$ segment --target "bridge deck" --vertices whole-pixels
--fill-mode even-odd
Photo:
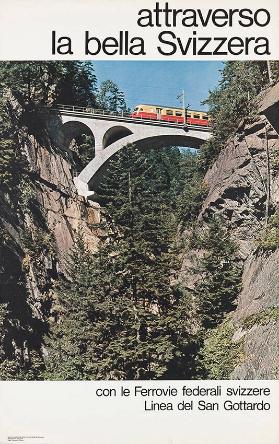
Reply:
[[[188,129],[208,132],[212,132],[212,127],[208,126],[197,125],[189,124],[185,125],[177,122],[173,122],[160,120],[137,118],[131,117],[130,113],[116,112],[104,110],[82,107],[67,105],[56,105],[55,109],[54,107],[50,109],[65,115],[74,115],[78,117],[83,117],[101,120],[107,120],[121,122],[127,122],[137,124],[157,126],[163,127],[184,129],[187,133]]]

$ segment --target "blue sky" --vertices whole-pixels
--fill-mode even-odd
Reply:
[[[127,105],[131,108],[141,103],[151,103],[172,106],[181,106],[176,98],[184,87],[185,93],[185,103],[190,105],[190,108],[195,109],[206,110],[206,106],[201,106],[201,101],[207,97],[209,90],[217,86],[223,64],[220,62],[197,61],[195,62],[187,61],[92,61],[99,82],[109,79],[115,82],[125,94],[126,101]]]

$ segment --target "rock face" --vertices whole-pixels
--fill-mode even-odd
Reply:
[[[205,176],[205,181],[209,189],[208,195],[204,203],[200,216],[201,223],[206,223],[208,216],[214,213],[221,214],[233,238],[239,246],[239,260],[243,262],[243,288],[237,300],[237,308],[231,316],[236,328],[233,342],[243,341],[243,354],[239,363],[232,373],[230,378],[241,379],[270,379],[278,377],[279,367],[279,347],[278,343],[279,331],[278,312],[275,307],[279,307],[279,251],[269,252],[264,252],[259,249],[258,242],[260,234],[264,232],[267,213],[267,202],[270,214],[278,210],[279,194],[279,175],[275,160],[279,152],[279,142],[278,135],[274,128],[266,118],[261,116],[253,123],[243,122],[238,129],[237,133],[227,144],[212,167]],[[278,93],[276,102],[272,93],[273,104],[278,102],[279,98]],[[264,107],[269,107],[267,102]]]
[[[57,274],[65,272],[65,260],[70,251],[73,246],[74,240],[77,234],[81,234],[86,244],[92,251],[96,250],[98,242],[98,230],[93,226],[99,223],[100,219],[100,211],[98,205],[88,201],[78,196],[73,181],[74,171],[70,161],[60,153],[40,145],[34,137],[30,137],[29,142],[26,147],[26,153],[30,169],[33,175],[36,191],[35,199],[38,203],[40,210],[43,214],[44,223],[45,227],[41,227],[43,232],[47,232],[52,243],[52,249],[55,254],[56,262]],[[38,226],[38,221],[33,211],[32,217],[25,217],[25,225],[29,226],[32,232],[34,223]]]
[[[23,184],[19,191],[19,202],[13,199],[13,193],[19,190],[12,190],[8,193],[0,192],[0,232],[4,231],[7,238],[2,245],[0,255],[1,287],[4,299],[9,303],[9,310],[10,336],[7,340],[6,350],[10,350],[10,356],[16,356],[20,359],[26,361],[33,349],[41,354],[43,349],[43,338],[47,330],[48,321],[52,311],[51,307],[55,297],[58,279],[67,277],[66,260],[76,237],[81,234],[86,244],[93,251],[97,249],[99,231],[96,227],[100,220],[100,209],[97,203],[90,202],[78,196],[73,181],[74,172],[73,163],[67,150],[62,151],[52,143],[48,137],[43,141],[33,135],[27,134],[23,148],[25,156],[27,160],[29,181]]]
[[[31,138],[30,143],[27,148],[27,157],[29,161],[31,170],[36,177],[37,195],[38,200],[44,210],[46,219],[47,226],[53,235],[55,240],[56,249],[59,259],[62,259],[69,251],[73,245],[73,241],[76,233],[81,232],[89,248],[93,250],[96,249],[98,239],[96,230],[92,229],[93,225],[99,223],[99,209],[98,204],[87,201],[78,196],[73,181],[74,172],[71,163],[58,153],[52,152],[48,149],[38,144],[34,138]]]
[[[245,259],[254,250],[257,233],[262,229],[265,219],[267,187],[270,187],[271,205],[276,206],[279,199],[278,187],[279,183],[279,175],[274,171],[268,172],[271,159],[279,148],[279,142],[277,133],[268,123],[261,119],[251,124],[242,124],[234,138],[228,142],[227,146],[222,150],[217,160],[205,176],[205,181],[210,191],[205,201],[200,217],[206,218],[209,213],[220,213],[227,222],[233,236],[239,243],[241,257]],[[267,145],[269,152],[269,163],[267,159]]]
[[[271,254],[250,255],[245,262],[243,277],[243,288],[238,301],[238,305],[233,317],[236,323],[239,327],[234,336],[233,340],[237,341],[238,337],[243,340],[244,352],[243,358],[239,364],[234,370],[231,376],[234,379],[274,379],[278,378],[279,366],[279,322],[278,315],[274,316],[274,307],[279,307],[279,250]],[[253,321],[245,328],[245,320],[249,319]],[[267,316],[263,316],[266,312]]]

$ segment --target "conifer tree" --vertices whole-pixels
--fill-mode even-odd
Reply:
[[[161,376],[165,369],[167,361],[171,358],[173,348],[168,333],[163,328],[163,320],[172,303],[172,291],[170,287],[170,270],[173,264],[171,248],[174,234],[174,223],[171,212],[168,206],[168,179],[158,164],[159,155],[154,151],[144,154],[132,146],[125,150],[111,166],[98,192],[101,199],[102,205],[106,206],[109,216],[117,228],[110,236],[105,257],[109,257],[109,263],[112,270],[106,272],[111,279],[115,274],[118,279],[118,284],[113,286],[118,298],[125,298],[132,304],[133,310],[130,314],[138,323],[137,331],[132,332],[131,340],[136,341],[139,358],[137,366],[142,366],[142,377],[148,377]],[[133,361],[133,347],[129,350],[131,371],[136,375],[131,366]],[[117,344],[116,338],[112,341]]]
[[[46,359],[47,377],[54,379],[142,379],[161,378],[166,372],[169,364],[174,357],[176,346],[173,340],[173,327],[170,320],[175,300],[170,283],[171,271],[175,264],[172,247],[175,230],[175,224],[168,205],[169,179],[166,173],[167,165],[163,166],[158,165],[159,155],[155,150],[147,155],[132,146],[122,151],[111,164],[98,190],[99,201],[105,208],[105,226],[106,238],[99,247],[99,251],[93,255],[85,251],[81,244],[77,244],[71,257],[69,273],[73,281],[69,288],[62,289],[59,298],[59,310],[62,314],[61,319],[54,323],[48,341],[48,355]]]
[[[117,112],[121,111],[125,112],[129,111],[126,104],[124,94],[114,82],[110,80],[106,80],[101,83],[97,97],[98,101],[99,107],[103,109],[112,111]]]
[[[185,227],[189,227],[196,219],[202,206],[202,203],[207,194],[207,189],[203,182],[203,176],[200,170],[196,154],[187,153],[180,156],[178,170],[174,175],[174,177],[178,176],[178,181],[174,195],[175,207],[176,216],[180,225],[180,229],[185,229]]]
[[[209,224],[208,231],[202,236],[200,247],[206,251],[200,262],[198,271],[201,275],[201,281],[196,285],[195,291],[198,301],[198,307],[203,326],[207,329],[213,328],[222,321],[224,315],[234,308],[234,301],[240,290],[241,286],[241,268],[236,259],[236,245],[231,240],[224,226],[219,218],[215,216]]]
[[[26,301],[25,290],[25,280],[20,265],[19,259],[13,251],[14,245],[12,247],[10,238],[5,230],[1,228],[0,233],[0,379],[5,380],[15,380],[19,379],[28,380],[39,378],[43,365],[42,357],[39,349],[40,347],[42,324],[40,320],[34,318],[31,310]]]
[[[0,186],[1,191],[8,192],[13,186],[16,194],[16,190],[26,171],[26,161],[22,152],[22,145],[17,127],[12,122],[8,107],[3,98],[1,98],[0,101],[0,170]]]
[[[0,90],[2,93],[9,90],[18,101],[23,108],[29,112],[37,107],[57,103],[84,106],[95,106],[96,84],[96,79],[92,63],[88,62],[68,61],[69,62],[47,61],[33,62],[1,62],[0,67]]]
[[[96,376],[97,371],[94,367],[94,355],[90,354],[89,350],[94,341],[94,334],[92,326],[93,317],[93,313],[97,311],[97,301],[95,298],[95,289],[93,285],[95,273],[94,258],[85,247],[81,237],[79,235],[68,260],[68,267],[69,281],[63,281],[57,294],[57,298],[52,310],[52,319],[50,323],[50,333],[46,338],[47,354],[45,358],[46,370],[44,374],[44,378],[49,379],[69,380],[88,379],[91,374],[92,377]]]

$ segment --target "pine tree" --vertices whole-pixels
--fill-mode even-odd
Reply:
[[[203,176],[199,168],[198,159],[196,154],[187,153],[181,155],[178,167],[179,169],[174,176],[174,177],[178,175],[179,178],[174,195],[175,209],[178,221],[180,224],[180,230],[184,229],[192,224],[196,220],[202,205],[203,201],[207,194],[207,190],[205,185],[203,182]]]
[[[256,62],[242,62],[229,62],[225,63],[220,82],[219,87],[210,93],[208,98],[205,102],[209,107],[210,114],[214,120],[214,135],[219,139],[223,141],[230,135],[244,116],[248,116],[252,110],[256,96],[267,83],[267,76],[263,74],[261,64]]]
[[[0,231],[0,379],[5,380],[24,380],[37,379],[43,367],[43,362],[39,346],[43,329],[41,321],[34,318],[33,314],[26,301],[26,291],[24,278],[18,257],[13,251],[15,246],[11,244],[11,238],[2,228]]]
[[[174,315],[175,300],[170,282],[171,274],[175,265],[173,245],[175,230],[175,222],[169,207],[169,178],[166,172],[168,166],[159,164],[160,153],[153,151],[144,154],[132,146],[119,153],[111,164],[98,190],[98,196],[101,203],[105,208],[105,226],[106,238],[99,247],[99,251],[93,255],[85,251],[83,245],[77,245],[72,255],[69,275],[73,281],[68,288],[62,289],[59,298],[59,310],[62,314],[59,320],[53,324],[48,341],[47,377],[54,379],[147,379],[163,377],[174,357],[176,348],[171,320]]]
[[[101,83],[98,94],[97,98],[98,102],[100,108],[111,111],[118,112],[122,111],[125,112],[129,112],[125,101],[124,94],[112,80],[106,80]]]
[[[27,169],[26,161],[22,152],[22,142],[20,139],[18,131],[16,126],[12,124],[12,121],[8,106],[2,98],[0,100],[0,176],[0,186],[2,191],[7,192],[13,188],[15,189],[15,195],[18,186],[26,173]]]
[[[171,202],[174,188],[173,179],[179,172],[174,175],[172,170],[178,162],[178,151],[171,149],[161,151],[151,150],[147,152],[141,152],[132,146],[123,150],[121,154],[111,165],[98,192],[101,204],[105,206],[110,218],[112,227],[109,241],[105,249],[105,265],[106,271],[99,275],[110,277],[106,288],[112,287],[117,299],[124,296],[128,301],[132,301],[139,325],[137,334],[142,340],[136,339],[135,330],[129,341],[130,345],[134,342],[140,355],[137,373],[131,367],[135,354],[133,348],[127,349],[126,370],[122,369],[126,376],[134,378],[140,373],[141,378],[158,378],[165,374],[174,374],[172,364],[175,356],[186,352],[186,347],[177,347],[177,303],[174,293],[174,289],[170,284],[170,279],[177,265],[174,241],[177,223],[174,217]],[[117,285],[111,283],[112,276],[117,276],[118,281]],[[116,337],[111,339],[114,346],[119,343]],[[117,345],[119,356],[125,351]],[[117,231],[112,230],[115,223]],[[190,335],[185,334],[189,340]]]
[[[94,355],[90,354],[89,350],[94,341],[95,337],[92,326],[93,314],[97,309],[98,302],[95,296],[95,289],[93,285],[95,273],[95,264],[94,257],[85,247],[81,237],[78,237],[77,241],[68,259],[68,267],[69,281],[63,281],[57,294],[57,299],[52,309],[52,319],[50,323],[50,333],[46,338],[47,354],[45,358],[46,370],[44,374],[44,378],[49,379],[69,380],[88,379],[90,376],[95,377],[97,373],[97,368],[94,368]]]
[[[201,239],[200,247],[205,250],[204,256],[200,261],[198,271],[201,276],[200,282],[196,285],[195,292],[198,303],[198,309],[203,325],[205,329],[213,328],[221,322],[225,314],[232,310],[234,306],[235,299],[239,292],[241,287],[241,268],[237,262],[236,255],[236,245],[231,241],[227,232],[220,219],[215,217],[209,224],[208,230]]]
[[[97,84],[97,80],[94,72],[94,68],[92,62],[67,61],[69,62],[60,62],[62,65],[62,72],[59,76],[56,83],[56,90],[55,103],[81,106],[88,107],[86,106],[96,107]]]
[[[84,106],[95,106],[96,84],[96,79],[93,66],[90,62],[83,62],[73,61],[65,62],[42,61],[38,62],[1,62],[0,67],[0,88],[1,92],[10,91],[13,97],[17,99],[19,103],[25,110],[29,112],[39,107],[57,103]]]

